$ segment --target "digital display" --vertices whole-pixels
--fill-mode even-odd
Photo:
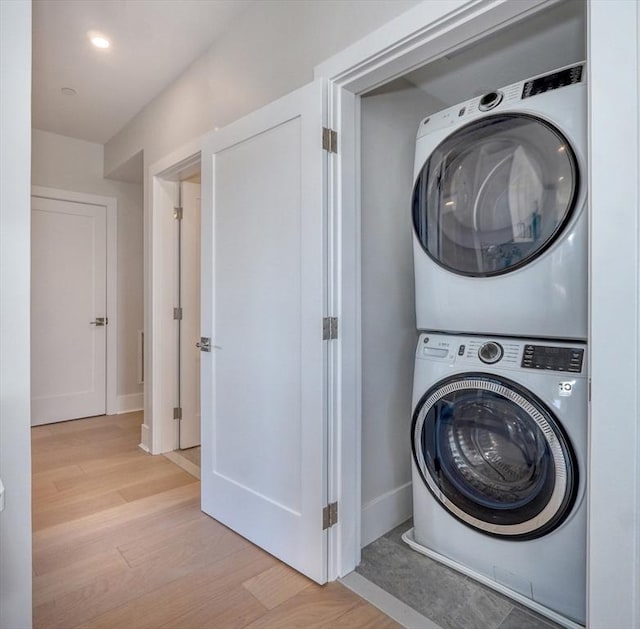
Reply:
[[[525,368],[540,369],[580,373],[582,368],[584,349],[576,348],[530,345],[525,345],[521,366]]]
[[[581,82],[583,66],[578,65],[573,67],[531,80],[526,82],[523,89],[522,98],[526,98],[565,86]]]

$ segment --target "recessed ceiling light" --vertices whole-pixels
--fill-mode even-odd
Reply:
[[[69,96],[73,96],[77,95],[77,91],[74,89],[70,87],[65,87],[61,88],[61,93],[64,95]]]
[[[98,48],[105,49],[110,47],[110,41],[106,38],[100,35],[90,35],[90,40],[93,45]]]

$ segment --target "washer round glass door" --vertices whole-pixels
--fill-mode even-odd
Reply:
[[[568,514],[574,502],[578,484],[576,459],[565,434],[549,409],[538,399],[519,385],[505,378],[487,374],[474,373],[456,376],[440,382],[425,393],[415,409],[412,427],[412,443],[414,460],[427,487],[444,508],[467,525],[489,535],[523,539],[532,539],[546,534],[558,526]]]
[[[486,116],[461,128],[446,138],[430,155],[419,174],[414,187],[412,204],[414,231],[425,252],[438,264],[450,271],[464,276],[487,277],[507,273],[527,264],[543,253],[555,241],[572,215],[578,194],[579,180],[577,161],[569,143],[559,131],[543,120],[525,114],[503,114]]]

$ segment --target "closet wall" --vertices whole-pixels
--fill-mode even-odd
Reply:
[[[402,78],[363,97],[361,103],[362,150],[361,155],[362,307],[362,544],[366,545],[411,515],[411,472],[409,450],[413,356],[417,339],[415,312],[410,202],[416,130],[422,118],[441,108],[442,104]]]

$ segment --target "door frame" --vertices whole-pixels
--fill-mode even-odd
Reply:
[[[604,627],[614,619],[619,626],[635,626],[640,620],[640,597],[633,593],[640,579],[640,402],[637,380],[640,368],[640,273],[637,262],[640,248],[639,209],[640,201],[637,174],[640,139],[638,119],[629,122],[629,115],[638,114],[638,71],[640,15],[636,4],[617,0],[615,11],[609,3],[588,0],[589,127],[591,147],[598,145],[599,173],[589,172],[589,196],[602,199],[603,205],[590,204],[590,236],[590,366],[597,380],[590,409],[590,432],[598,437],[590,442],[590,461],[621,459],[628,482],[616,491],[613,505],[607,496],[612,480],[607,466],[590,465],[590,482],[587,590],[588,621]],[[360,563],[361,505],[361,389],[360,236],[360,94],[552,5],[558,0],[531,0],[522,3],[505,0],[427,0],[315,68],[314,77],[329,80],[329,124],[339,135],[339,151],[330,164],[331,191],[329,202],[331,248],[335,255],[330,268],[330,298],[334,315],[340,317],[340,332],[333,365],[336,389],[330,409],[329,490],[340,499],[340,522],[331,532],[329,579],[348,574]],[[607,208],[611,207],[610,180],[620,181],[615,168],[625,156],[629,176],[614,195],[621,219],[615,223],[607,218]],[[607,428],[611,399],[621,399],[616,406],[632,439],[620,440]],[[618,250],[621,241],[632,256],[612,258],[609,252]],[[625,297],[629,309],[609,308]],[[628,68],[619,69],[619,59],[629,57]],[[621,578],[606,583],[607,574],[623,574]],[[592,55],[602,56],[602,63],[590,65]],[[613,34],[618,45],[605,52]],[[615,114],[609,95],[616,92]],[[603,89],[596,95],[591,87],[597,83]],[[616,520],[615,536],[607,527]],[[624,591],[615,588],[621,580],[626,583]],[[607,163],[604,156],[616,154],[617,158]],[[624,360],[620,360],[619,347],[625,347]],[[608,264],[594,265],[594,261],[607,259]]]
[[[426,0],[368,36],[314,68],[314,78],[326,78],[329,86],[329,126],[338,132],[339,148],[330,165],[331,192],[329,196],[330,238],[334,258],[330,263],[330,309],[340,320],[340,335],[331,366],[336,386],[330,407],[329,479],[330,499],[340,499],[340,523],[330,531],[329,579],[347,575],[360,563],[361,539],[361,431],[362,424],[361,301],[360,164],[360,94],[380,86],[414,69],[557,3],[560,0],[530,0],[525,3],[506,0]]]
[[[117,303],[117,201],[115,197],[104,196],[40,186],[34,185],[31,188],[31,197],[80,203],[106,207],[106,311],[105,315],[108,319],[108,324],[105,328],[106,332],[106,373],[105,396],[105,414],[110,415],[118,414],[117,388],[117,370],[118,350],[117,346],[118,332]]]
[[[144,403],[144,422],[141,428],[141,448],[155,455],[175,450],[178,446],[173,409],[175,404],[173,392],[173,379],[175,375],[175,346],[166,339],[174,338],[175,330],[173,315],[174,299],[173,283],[166,281],[167,273],[171,273],[172,279],[176,261],[173,255],[173,199],[169,199],[163,189],[167,182],[178,182],[180,174],[193,168],[201,168],[201,153],[203,144],[206,134],[184,145],[151,165],[145,179],[148,198],[144,212],[144,319],[145,339],[144,366],[145,380]],[[203,284],[201,280],[201,299],[204,299]],[[203,381],[201,369],[201,387]],[[201,203],[204,208],[204,198]]]

